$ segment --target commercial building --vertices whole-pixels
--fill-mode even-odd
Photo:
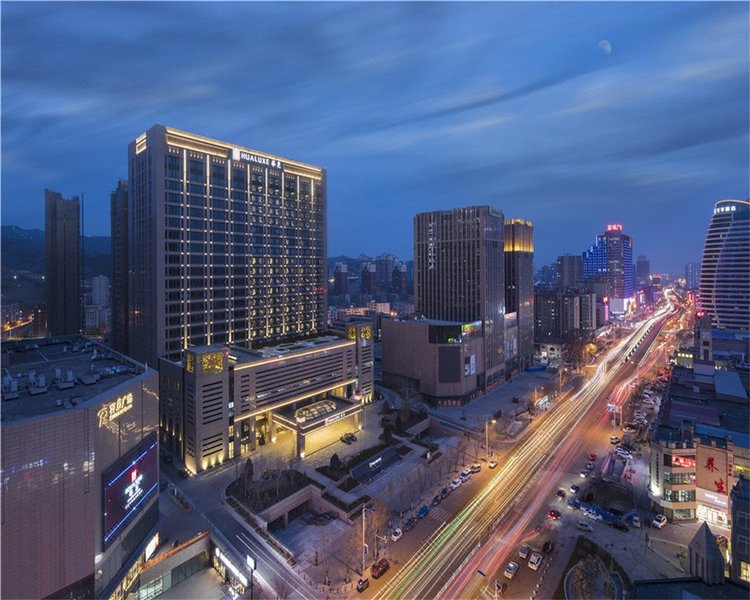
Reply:
[[[334,280],[333,291],[334,295],[342,297],[348,295],[348,268],[345,263],[337,262],[334,267]]]
[[[390,292],[391,288],[393,268],[399,258],[389,253],[383,253],[375,259],[377,286],[380,291],[386,292]]]
[[[325,329],[326,301],[326,172],[318,167],[156,124],[129,144],[128,240],[129,286],[129,355],[154,365],[158,356],[177,361],[187,347],[229,343],[254,347],[318,335]]]
[[[130,276],[128,266],[128,188],[127,181],[119,180],[116,189],[111,193],[110,202],[111,227],[112,269],[111,296],[112,310],[111,320],[110,339],[111,346],[119,352],[128,354],[128,293]]]
[[[479,388],[485,390],[500,384],[505,378],[504,334],[505,300],[505,272],[504,242],[505,220],[502,211],[488,206],[475,206],[417,214],[414,220],[415,264],[414,281],[415,309],[417,314],[432,319],[460,323],[473,323],[481,321],[484,349]]]
[[[82,325],[82,275],[81,222],[80,201],[77,196],[67,199],[57,192],[45,189],[45,274],[47,325],[49,335],[55,336],[79,333]]]
[[[391,293],[402,296],[407,294],[408,289],[407,270],[406,264],[400,261],[396,261],[393,268],[391,278]]]
[[[367,295],[374,295],[377,288],[377,272],[375,263],[371,262],[362,263],[361,274],[361,293]]]
[[[702,307],[712,318],[714,327],[721,329],[743,331],[750,331],[750,202],[741,200],[723,200],[716,203],[705,241],[700,276],[700,302]]]
[[[698,290],[700,285],[700,263],[688,263],[685,267],[685,273],[686,289],[691,290]]]
[[[634,296],[634,285],[632,251],[632,237],[622,233],[622,224],[610,224],[604,233],[598,236],[595,244],[583,254],[583,271],[584,279],[594,279],[601,278],[606,280],[608,289],[606,295],[609,299],[609,309],[611,314],[625,314]]]
[[[731,540],[731,579],[735,582],[745,586],[750,586],[750,479],[740,475],[732,489],[730,496],[732,523]]]
[[[506,355],[506,376],[511,372],[525,369],[532,365],[534,350],[534,308],[533,263],[534,247],[532,222],[522,219],[511,219],[505,221],[504,251],[505,255],[505,288],[506,320],[512,313],[516,314],[515,320],[517,324],[517,358],[511,363]],[[506,354],[512,352],[512,345],[505,340]],[[506,326],[505,337],[510,337]]]
[[[644,285],[648,283],[650,278],[650,262],[645,256],[641,255],[637,257],[636,264],[636,282],[640,285]]]
[[[369,360],[363,353],[357,354],[357,345],[366,333],[360,328],[358,341],[329,336],[255,349],[217,345],[189,348],[181,362],[160,360],[159,370],[161,398],[161,432],[163,444],[177,453],[190,471],[198,472],[255,449],[260,444],[276,442],[277,427],[284,427],[294,434],[297,457],[304,458],[307,449],[317,449],[325,440],[324,427],[344,419],[351,419],[353,427],[358,428],[364,398],[356,397],[357,390],[372,390],[372,365],[357,364],[358,355],[363,363]]]
[[[2,506],[0,595],[4,598],[125,598],[144,559],[145,548],[157,530],[159,493],[158,396],[156,372],[80,335],[36,340],[33,353],[26,351],[30,342],[4,344],[2,359],[3,374],[2,439]]]
[[[576,255],[566,254],[558,257],[556,265],[557,271],[557,286],[563,288],[578,288],[583,278],[583,259],[581,255]]]
[[[92,287],[91,304],[103,307],[110,307],[110,282],[108,277],[103,275],[92,277]]]
[[[384,319],[382,325],[383,363],[382,368],[384,385],[401,392],[408,390],[419,393],[423,400],[435,406],[459,406],[468,402],[482,391],[485,345],[482,336],[482,325],[479,321],[471,323],[450,322],[424,319],[401,320],[397,319]]]

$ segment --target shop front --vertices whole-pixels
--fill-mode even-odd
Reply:
[[[729,527],[729,499],[728,495],[719,493],[715,491],[696,488],[697,512],[697,518],[710,524],[715,524],[725,527]]]
[[[234,598],[242,597],[245,593],[251,583],[248,578],[235,563],[233,559],[224,554],[218,546],[215,546],[212,558],[212,566],[220,575],[224,580],[228,594]]]

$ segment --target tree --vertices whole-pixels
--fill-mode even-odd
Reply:
[[[242,480],[243,478],[243,488],[245,497],[247,497],[250,488],[254,473],[254,468],[253,464],[252,459],[248,457],[246,461],[244,466]]]
[[[403,432],[404,428],[403,424],[403,420],[401,416],[401,413],[399,412],[396,417],[395,422],[395,427],[397,431],[402,432]]]
[[[382,434],[381,434],[380,438],[386,443],[390,443],[392,440],[392,429],[390,424],[386,423],[383,428]]]
[[[340,476],[340,472],[343,466],[339,457],[337,453],[334,453],[330,459],[329,468],[334,479],[338,479]]]

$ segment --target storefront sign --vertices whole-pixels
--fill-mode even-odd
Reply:
[[[346,413],[342,412],[337,414],[336,414],[326,418],[325,423],[326,426],[338,421],[348,416]]]
[[[157,532],[149,542],[145,550],[144,560],[148,561],[155,551],[159,544],[159,532]]]
[[[221,551],[217,546],[215,549],[215,554],[218,558],[240,582],[243,586],[248,587],[248,580],[242,573]]]
[[[728,496],[724,494],[720,494],[710,490],[706,490],[699,487],[696,488],[696,499],[698,503],[707,505],[711,508],[724,511],[728,511]]]
[[[107,426],[109,422],[121,416],[133,407],[133,396],[132,392],[120,397],[119,397],[113,402],[104,405],[98,410],[97,415],[99,419],[99,428]]]

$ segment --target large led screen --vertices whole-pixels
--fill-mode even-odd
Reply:
[[[103,541],[105,550],[139,513],[158,492],[158,446],[156,434],[151,433],[135,447],[115,462],[103,475]]]

